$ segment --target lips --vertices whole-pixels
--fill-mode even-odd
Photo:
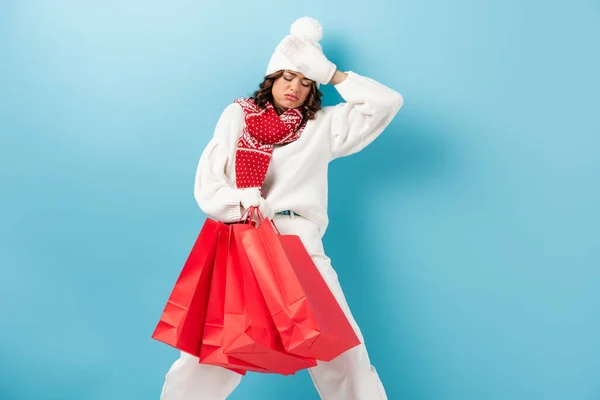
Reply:
[[[292,95],[285,95],[285,97],[289,100],[293,101],[297,101],[298,99],[298,98]]]

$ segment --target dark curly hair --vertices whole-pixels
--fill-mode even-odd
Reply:
[[[266,76],[256,92],[251,97],[261,109],[265,109],[267,101],[268,102],[274,103],[272,92],[272,88],[274,81],[281,77],[285,71],[282,70]],[[317,84],[313,80],[311,87],[310,92],[302,108],[303,115],[306,120],[310,120],[315,119],[316,114],[321,108],[321,102],[322,92],[317,88]]]

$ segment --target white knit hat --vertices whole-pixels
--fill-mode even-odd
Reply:
[[[322,28],[318,21],[310,17],[301,17],[292,24],[290,30],[290,34],[304,40],[304,41],[313,45],[320,51],[322,51],[322,46],[317,42],[322,38],[323,32]],[[266,76],[281,70],[287,70],[298,71],[298,68],[283,54],[276,48],[267,67]],[[314,80],[316,79],[310,76],[304,76],[309,79]]]

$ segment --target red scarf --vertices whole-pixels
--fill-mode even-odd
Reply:
[[[235,164],[236,178],[236,187],[241,188],[248,188],[255,187],[260,189],[265,179],[273,151],[274,145],[287,144],[298,139],[306,124],[300,109],[289,109],[279,116],[271,103],[267,102],[265,109],[260,109],[252,99],[243,98],[235,100],[243,108],[246,124],[239,139],[237,144]]]

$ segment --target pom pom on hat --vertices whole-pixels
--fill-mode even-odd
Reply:
[[[318,21],[310,17],[302,17],[298,19],[291,25],[290,32],[291,35],[307,39],[314,42],[318,42],[323,37],[323,31],[322,27]]]

